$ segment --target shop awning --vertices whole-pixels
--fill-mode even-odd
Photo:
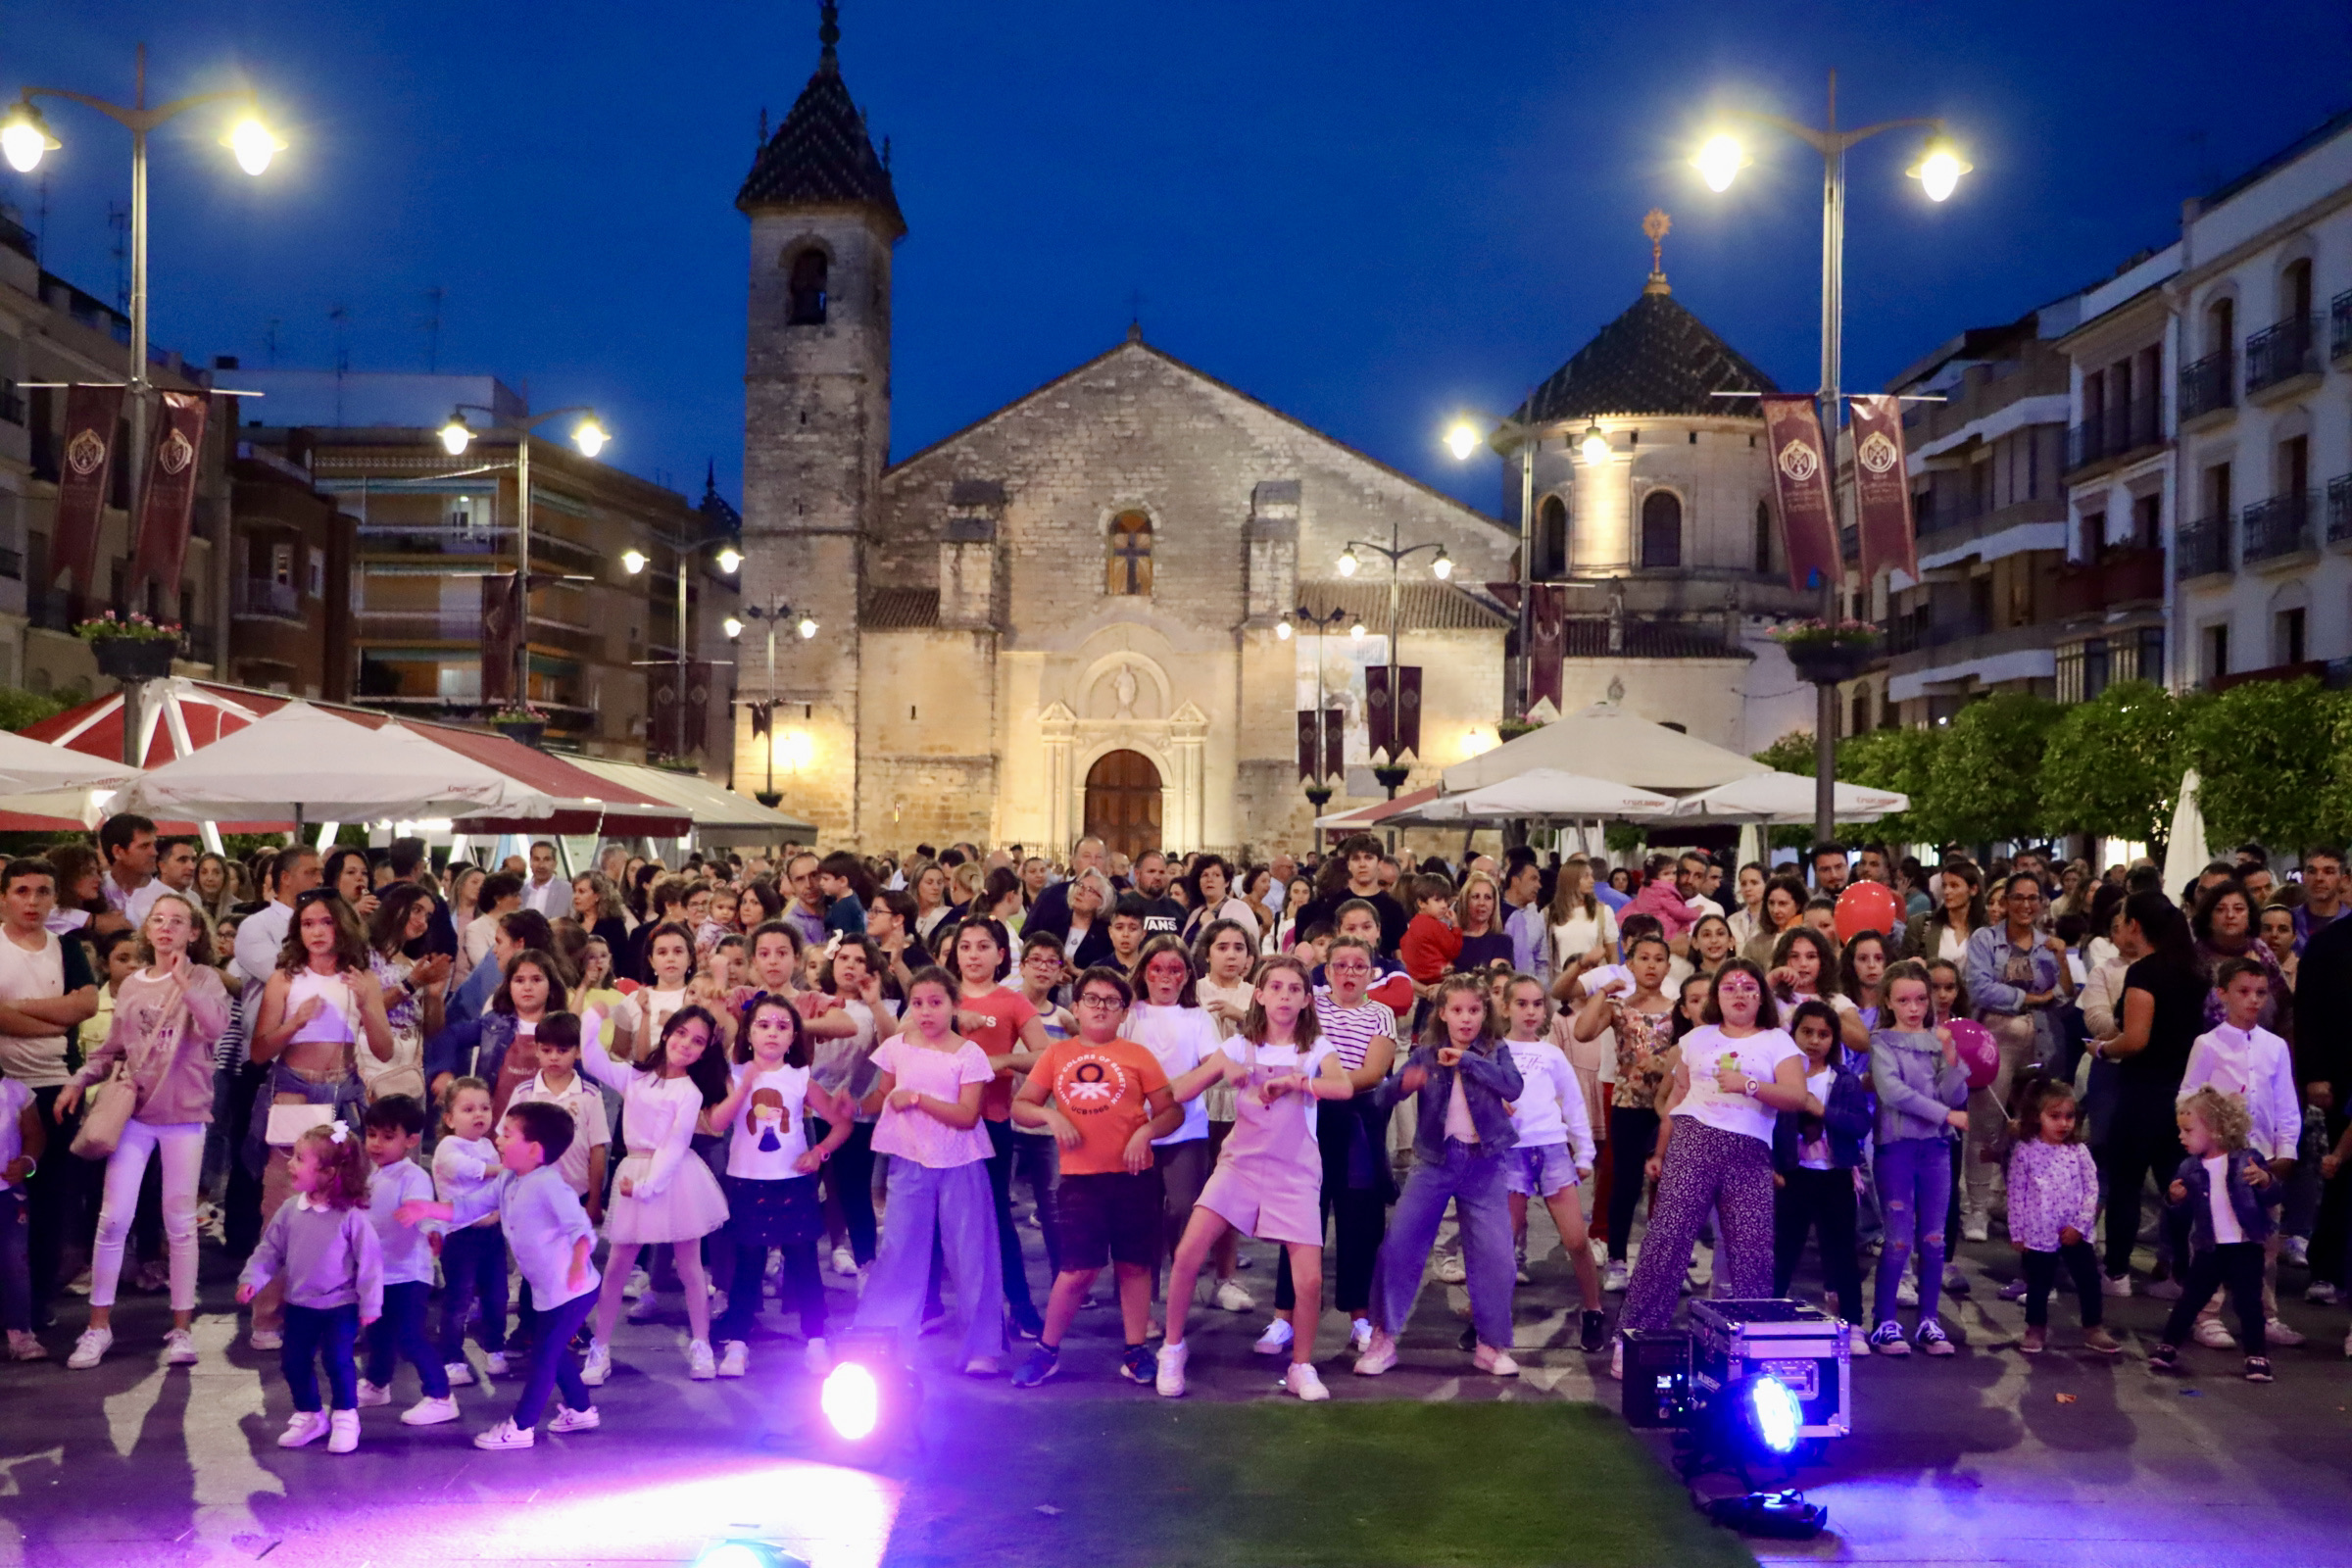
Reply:
[[[583,758],[576,760],[581,768],[639,793],[653,796],[691,811],[697,837],[710,842],[814,843],[817,832],[811,823],[766,807],[746,796],[697,775],[611,760]]]

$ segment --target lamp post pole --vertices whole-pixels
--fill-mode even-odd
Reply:
[[[1294,625],[1313,626],[1316,638],[1315,753],[1310,760],[1309,780],[1305,788],[1306,798],[1319,814],[1332,796],[1332,787],[1325,782],[1326,739],[1323,728],[1328,719],[1328,701],[1324,667],[1325,638],[1327,631],[1348,617],[1345,609],[1336,606],[1326,614],[1319,615],[1302,604],[1277,626],[1277,636],[1287,641],[1294,633]],[[1315,848],[1320,851],[1322,829],[1313,828]]]
[[[1400,600],[1400,568],[1403,561],[1423,551],[1435,551],[1431,571],[1442,581],[1449,578],[1452,564],[1444,546],[1434,542],[1401,547],[1398,521],[1392,516],[1390,544],[1384,546],[1370,541],[1348,540],[1338,566],[1344,576],[1352,576],[1360,564],[1355,552],[1364,550],[1385,560],[1390,564],[1388,648],[1388,692],[1391,710],[1391,727],[1386,765],[1375,770],[1391,801],[1407,773],[1397,760],[1402,750],[1398,742],[1397,721],[1400,709],[1397,676],[1399,664],[1398,630]]]
[[[776,741],[774,718],[776,699],[776,638],[778,625],[789,620],[797,621],[797,630],[804,640],[812,639],[819,627],[814,618],[795,611],[786,601],[779,600],[768,606],[745,606],[740,612],[744,618],[765,622],[767,744],[765,750],[765,787],[757,797],[762,805],[772,808],[780,803],[781,796],[774,786],[773,768]],[[739,633],[740,622],[730,621],[729,636]]]

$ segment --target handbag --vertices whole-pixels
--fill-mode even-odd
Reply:
[[[271,1148],[290,1148],[311,1128],[325,1126],[335,1120],[336,1106],[331,1103],[272,1103],[270,1108],[265,1136],[265,1143]]]
[[[110,1076],[86,1097],[82,1119],[70,1148],[74,1154],[86,1160],[104,1160],[110,1158],[118,1148],[127,1123],[137,1108],[139,1093],[130,1076],[126,1062],[118,1062]]]

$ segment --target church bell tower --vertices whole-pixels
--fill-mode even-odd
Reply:
[[[743,605],[763,610],[788,602],[794,616],[777,630],[775,707],[768,734],[755,735],[750,704],[768,701],[764,622],[753,621],[738,646],[735,778],[746,793],[764,789],[771,765],[784,809],[814,821],[825,844],[856,842],[864,826],[857,820],[860,542],[874,519],[880,475],[889,449],[891,268],[895,244],[906,232],[890,174],[840,74],[838,7],[824,0],[818,67],[782,122],[760,149],[735,204],[750,220],[744,465]],[[794,624],[804,615],[818,622],[816,636],[804,640]]]

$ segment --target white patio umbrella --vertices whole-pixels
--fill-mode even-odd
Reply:
[[[2168,840],[2163,870],[2163,890],[2172,897],[2201,874],[2211,858],[2200,801],[2201,779],[2193,767],[2184,773]]]
[[[549,815],[555,803],[543,793],[392,721],[373,728],[297,701],[209,745],[144,774],[118,799],[117,809],[161,816],[357,822],[488,813],[523,817]]]
[[[1393,820],[1428,825],[1458,824],[1482,821],[1523,819],[1579,820],[1662,816],[1672,811],[1675,803],[1667,796],[1616,782],[1554,768],[1534,768],[1481,788],[1433,800]]]
[[[1674,802],[1674,816],[1682,819],[1804,825],[1815,821],[1815,778],[1779,771],[1771,771],[1733,780]],[[1838,781],[1834,785],[1835,818],[1842,822],[1871,822],[1910,808],[1909,798],[1902,793]]]
[[[1617,705],[1602,702],[1445,769],[1445,784],[1447,791],[1470,792],[1540,767],[1571,771],[1597,770],[1648,790],[1678,792],[1701,790],[1771,769],[1752,759],[1673,728],[1639,717]]]
[[[0,796],[37,795],[51,792],[116,788],[139,775],[139,768],[61,746],[38,741],[13,732],[0,731]]]

